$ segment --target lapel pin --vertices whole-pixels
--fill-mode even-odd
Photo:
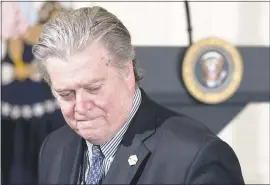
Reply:
[[[132,166],[136,164],[138,160],[137,156],[135,155],[131,155],[128,160],[129,165]]]

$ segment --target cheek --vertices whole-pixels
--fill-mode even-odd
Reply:
[[[74,115],[73,113],[74,109],[74,104],[70,102],[60,101],[58,101],[61,109],[61,111],[64,117],[69,119],[73,119]]]
[[[120,91],[114,90],[106,97],[106,101],[104,105],[104,110],[111,116],[121,116],[122,110],[123,112],[123,107],[125,107],[126,99],[127,101],[127,96],[125,92],[126,91]]]

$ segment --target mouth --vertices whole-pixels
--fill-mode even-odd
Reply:
[[[100,124],[97,124],[98,120],[103,119],[105,118],[102,116],[98,116],[92,119],[90,119],[76,120],[75,118],[76,126],[77,131],[78,129],[78,124],[87,125],[88,128],[94,128],[98,125]]]
[[[101,117],[101,115],[93,116],[90,117],[82,116],[75,115],[74,117],[75,121],[92,121],[100,117]]]

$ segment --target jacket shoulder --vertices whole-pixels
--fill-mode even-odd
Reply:
[[[178,113],[177,113],[166,108],[160,106],[156,128],[157,133],[160,137],[164,137],[165,134],[166,136],[163,141],[170,142],[174,140],[175,142],[179,142],[194,146],[200,148],[210,141],[213,140],[220,140],[208,127],[199,121],[182,114]]]
[[[161,127],[161,129],[168,133],[172,135],[177,139],[186,141],[187,143],[191,143],[201,145],[199,144],[204,144],[211,140],[219,139],[209,128],[202,123],[198,121],[183,115],[181,115],[177,116],[171,117],[165,120]]]
[[[75,138],[78,137],[76,134],[69,126],[65,125],[60,128],[50,133],[45,139],[42,144],[40,148],[39,154],[39,158],[47,157],[52,155],[52,151],[54,151],[54,154],[58,152],[56,151],[60,151],[69,143]]]
[[[67,125],[65,125],[60,128],[50,133],[46,138],[43,143],[43,147],[45,147],[49,149],[50,150],[54,150],[58,148],[59,149],[66,145],[66,144],[70,142],[76,137],[78,137],[76,133]]]
[[[45,139],[42,144],[40,148],[38,160],[38,180],[40,184],[45,184],[48,182],[47,175],[53,160],[63,149],[66,145],[67,143],[71,142],[74,137],[75,133],[66,125],[50,133]]]

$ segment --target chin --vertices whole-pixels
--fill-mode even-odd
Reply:
[[[86,138],[84,139],[88,141],[92,144],[97,145],[101,145],[107,142],[107,140],[102,138],[103,139],[91,138]]]
[[[85,137],[86,140],[95,145],[101,145],[107,142],[110,138],[105,134],[104,136],[104,131],[101,133],[103,133],[102,135],[94,134],[92,137],[88,135],[88,137]]]

